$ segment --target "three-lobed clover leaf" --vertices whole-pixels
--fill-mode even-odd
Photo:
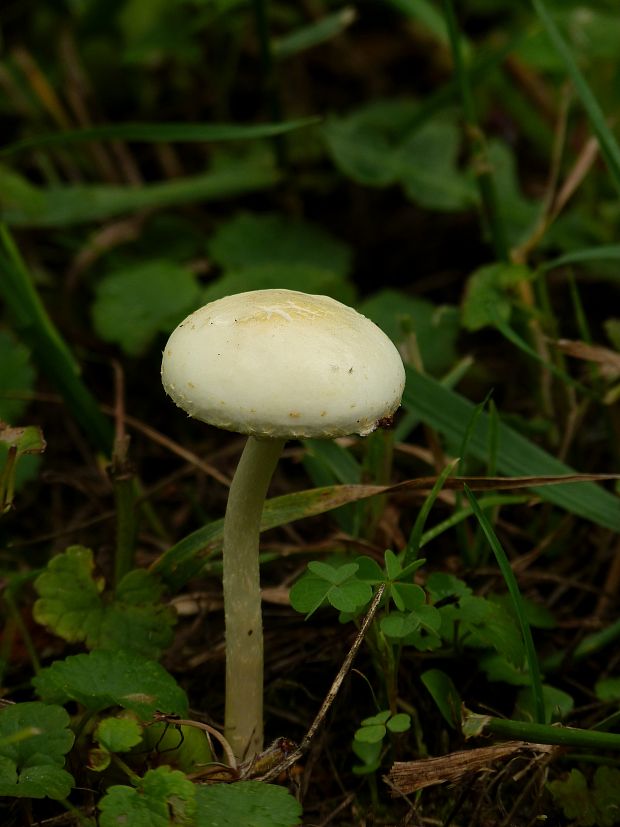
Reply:
[[[64,768],[64,757],[73,745],[74,736],[69,727],[69,716],[62,707],[38,702],[26,702],[3,707],[0,711],[0,796],[39,798],[47,797],[58,800],[66,798],[74,784],[73,778]]]
[[[378,743],[384,739],[388,731],[395,733],[399,733],[407,731],[411,725],[411,719],[409,715],[405,713],[399,713],[393,714],[388,710],[383,710],[375,715],[364,719],[355,734],[354,740],[363,743]]]
[[[157,657],[172,641],[172,626],[175,620],[174,612],[161,602],[163,590],[157,578],[148,571],[137,569],[129,572],[120,582],[113,594],[104,594],[105,582],[103,578],[94,576],[94,563],[92,551],[82,546],[71,546],[63,553],[50,560],[45,571],[35,580],[35,588],[40,597],[34,604],[35,619],[69,642],[84,641],[88,648],[116,648],[135,651],[149,657]]]
[[[32,681],[40,697],[46,702],[62,704],[74,699],[90,710],[97,711],[113,706],[119,706],[132,711],[143,720],[150,719],[156,711],[187,716],[188,702],[185,693],[170,674],[158,663],[131,652],[106,650],[96,650],[90,653],[70,656],[43,669]]]
[[[412,610],[424,604],[426,599],[424,589],[410,581],[412,576],[426,561],[422,559],[414,561],[403,568],[402,564],[398,556],[389,549],[384,552],[384,567],[383,571],[374,559],[364,556],[356,559],[359,568],[357,577],[361,580],[377,585],[384,583],[386,585],[385,600],[392,601],[398,610],[403,611],[408,609]]]
[[[350,563],[339,566],[334,566],[324,562],[314,561],[308,564],[309,571],[292,587],[290,594],[291,604],[296,611],[303,612],[308,617],[327,601],[335,608],[343,612],[353,613],[358,611],[372,599],[372,587],[366,582],[361,581],[355,576],[359,567],[357,563]]]

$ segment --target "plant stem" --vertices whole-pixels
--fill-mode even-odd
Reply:
[[[601,732],[563,726],[555,726],[538,723],[503,719],[472,713],[467,713],[464,728],[467,737],[488,733],[504,737],[538,743],[590,749],[601,749],[616,750],[620,749],[620,735],[615,733]]]
[[[285,441],[280,439],[262,440],[249,436],[231,484],[225,518],[223,538],[223,583],[226,637],[226,671],[225,736],[238,759],[249,758],[263,748],[263,645],[259,559],[259,539],[261,518],[267,489]]]
[[[478,122],[474,100],[470,83],[471,79],[465,68],[463,59],[460,34],[452,0],[443,0],[444,13],[453,59],[456,78],[459,88],[465,121],[466,133],[469,143],[473,170],[475,174],[484,214],[487,221],[494,249],[498,260],[506,262],[510,259],[504,224],[500,213],[492,166],[489,160],[485,136]]]

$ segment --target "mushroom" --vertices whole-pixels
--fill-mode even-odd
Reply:
[[[284,289],[265,289],[233,295],[211,302],[188,316],[172,333],[163,353],[162,380],[167,395],[192,417],[220,428],[249,435],[231,484],[225,516],[223,543],[223,586],[226,644],[225,736],[238,758],[250,757],[263,748],[263,649],[259,560],[260,520],[269,483],[285,442],[294,438],[332,438],[352,434],[367,435],[392,416],[400,404],[405,380],[403,364],[394,344],[375,324],[351,308],[331,298]]]

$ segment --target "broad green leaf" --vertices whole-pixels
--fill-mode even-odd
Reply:
[[[455,444],[460,444],[475,405],[461,395],[444,387],[432,378],[406,367],[407,380],[403,400],[404,406]],[[577,515],[615,531],[620,531],[620,499],[594,483],[585,483],[532,488],[541,498]],[[500,421],[498,427],[497,468],[502,473],[510,475],[546,475],[575,473],[573,469],[555,458]],[[489,446],[489,415],[481,413],[477,420],[468,444],[469,453],[482,461],[487,461]]]
[[[72,776],[64,770],[65,756],[73,745],[74,737],[69,727],[70,717],[62,707],[38,702],[27,702],[4,706],[0,710],[0,796],[8,796],[30,798],[41,798],[48,797],[60,800],[66,798],[74,784]],[[27,737],[18,737],[21,731],[26,731]]]
[[[465,582],[453,575],[442,572],[432,572],[427,579],[426,586],[428,592],[432,597],[433,601],[436,603],[447,598],[456,597],[461,598],[472,594],[472,590]]]
[[[457,624],[460,639],[464,645],[476,648],[493,648],[504,655],[514,664],[519,665],[523,662],[524,652],[521,634],[513,615],[498,604],[484,598],[475,596],[461,597],[458,604],[450,604],[439,608],[442,620],[441,633],[447,642],[451,641],[454,630],[454,624]]]
[[[597,822],[597,812],[585,777],[578,769],[573,769],[565,779],[552,781],[547,784],[547,788],[551,793],[555,801],[563,810],[566,817],[571,820],[577,819],[577,824],[581,827],[593,827]]]
[[[294,219],[278,213],[264,214],[240,213],[220,226],[210,238],[208,247],[211,257],[227,271],[239,271],[264,265],[280,264],[285,265],[302,265],[320,272],[328,273],[345,278],[351,269],[352,249],[319,226],[299,219]],[[278,286],[289,286],[285,281]]]
[[[598,680],[595,685],[595,692],[598,699],[605,702],[609,702],[620,701],[620,678],[603,678],[605,679]]]
[[[395,343],[400,344],[405,340],[408,330],[414,335],[425,370],[434,375],[440,374],[448,370],[457,360],[456,342],[460,327],[459,310],[451,305],[435,305],[429,301],[386,287],[363,301],[359,307],[360,311],[378,325]]]
[[[340,301],[350,304],[354,303],[355,297],[354,288],[333,270],[321,268],[311,264],[274,261],[275,262],[249,265],[237,270],[227,272],[208,285],[201,294],[201,303],[207,303],[226,296],[251,290],[280,288],[284,287],[288,289],[315,294],[328,295]]]
[[[417,111],[417,105],[411,100],[389,100],[385,99],[359,109],[345,117],[329,117],[323,126],[321,132],[336,165],[343,173],[359,183],[369,186],[383,187],[397,182],[400,169],[398,154],[399,145]]]
[[[18,398],[25,397],[32,392],[35,378],[35,372],[32,366],[28,349],[16,340],[4,330],[0,330],[0,419],[15,425],[28,405],[27,398]]]
[[[556,620],[552,612],[544,605],[526,597],[522,596],[522,606],[529,625],[535,628],[546,629],[553,629],[557,625]],[[500,604],[509,611],[513,610],[509,594],[497,594],[493,593],[488,596],[494,602]]]
[[[509,243],[514,247],[530,236],[532,229],[539,218],[543,208],[542,202],[532,200],[524,196],[521,190],[515,153],[507,144],[498,140],[491,140],[488,146],[488,160],[492,166],[494,180],[499,210]]]
[[[258,159],[238,160],[193,177],[172,179],[140,186],[125,186],[110,184],[70,184],[44,188],[29,183],[15,172],[0,166],[0,215],[7,224],[24,227],[63,227],[102,220],[148,208],[160,208],[203,201],[221,200],[272,187],[278,183],[280,175],[269,161]]]
[[[503,682],[517,686],[529,686],[531,683],[531,678],[526,668],[525,664],[518,665],[512,662],[507,658],[497,652],[489,652],[478,659],[478,663],[481,669],[485,674],[489,681]]]
[[[446,673],[439,669],[431,669],[425,671],[420,677],[421,681],[429,692],[443,717],[450,727],[454,729],[458,729],[460,722],[461,699],[458,691],[451,678]]]
[[[302,809],[300,804],[284,787],[253,781],[242,781],[234,784],[217,784],[197,787],[196,793],[197,809],[195,827],[272,827],[296,827],[301,824]]]
[[[95,329],[104,340],[119,344],[127,354],[135,356],[143,354],[158,332],[167,332],[174,328],[185,316],[200,304],[200,290],[195,275],[189,270],[167,259],[151,259],[108,274],[97,284],[92,312]]]
[[[547,786],[555,801],[563,810],[566,817],[581,827],[613,827],[620,822],[620,769],[601,765],[595,771],[592,785],[589,786],[585,777],[579,770],[573,769],[567,777],[550,782]]]
[[[620,770],[610,766],[601,766],[596,769],[594,776],[593,795],[596,808],[599,827],[612,827],[620,822]]]
[[[49,703],[64,703],[73,699],[90,710],[97,711],[113,706],[120,706],[134,712],[142,719],[147,720],[157,711],[186,716],[188,711],[187,698],[172,676],[159,663],[123,650],[96,650],[88,654],[73,655],[44,669],[32,680],[40,698]]]
[[[181,771],[162,766],[148,771],[137,788],[121,785],[116,785],[109,788],[99,803],[100,817],[100,827],[118,827],[122,825],[131,825],[131,827],[167,827],[171,824],[188,827],[196,827],[196,787]]]
[[[126,752],[142,741],[142,728],[134,718],[124,714],[124,716],[107,717],[100,720],[94,732],[94,739],[106,750],[110,752]]]
[[[80,546],[71,546],[64,553],[52,558],[49,562],[46,569],[35,581],[35,588],[40,597],[34,604],[33,615],[36,621],[50,628],[61,637],[70,642],[86,640],[88,644],[97,639],[104,609],[100,596],[105,584],[103,577],[93,577],[94,565],[92,550]]]
[[[506,322],[511,318],[512,303],[506,289],[519,283],[533,278],[534,273],[524,266],[500,262],[484,266],[475,271],[468,280],[462,307],[462,321],[465,328],[471,331],[478,330],[486,326],[494,325],[498,318]]]
[[[545,723],[559,722],[566,719],[574,709],[574,699],[569,693],[547,684],[542,684],[542,690],[545,714]],[[513,718],[532,721],[536,719],[536,712],[534,695],[530,686],[526,686],[519,691],[515,707]]]
[[[426,209],[452,211],[465,209],[474,205],[476,201],[476,191],[474,183],[458,166],[461,140],[461,130],[453,121],[436,119],[426,122],[401,144],[395,157],[398,170],[398,177],[408,198]]]
[[[385,100],[362,108],[342,118],[331,117],[323,127],[322,133],[335,164],[347,175],[357,182],[370,186],[382,187],[397,183],[402,185],[408,197],[427,209],[453,210],[465,208],[474,204],[476,199],[475,188],[469,177],[459,169],[457,163],[462,134],[452,117],[426,118],[413,126],[418,107],[408,100]]]
[[[102,577],[93,577],[94,563],[91,550],[81,546],[71,546],[66,552],[51,559],[46,569],[35,581],[35,588],[40,597],[35,603],[33,611],[35,619],[69,642],[84,641],[88,648],[117,648],[156,658],[172,641],[172,627],[176,619],[173,610],[162,603],[162,587],[156,576],[144,570],[138,569],[129,572],[121,581],[113,594],[103,594],[105,583]]]
[[[136,123],[114,124],[72,131],[66,131],[25,139],[9,145],[0,150],[0,156],[35,148],[97,140],[120,140],[142,142],[210,142],[250,140],[272,137],[318,123],[318,119],[310,117],[281,123],[244,125],[234,124],[160,123]]]

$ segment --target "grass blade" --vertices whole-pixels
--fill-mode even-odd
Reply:
[[[551,260],[542,265],[540,269],[544,272],[563,266],[567,265],[593,261],[615,261],[620,260],[620,245],[602,245],[602,246],[573,251]]]
[[[441,433],[454,444],[459,445],[475,405],[459,394],[444,387],[435,380],[407,367],[407,382],[403,399],[404,406],[418,415],[421,420]],[[620,502],[618,498],[594,483],[585,482],[577,485],[559,485],[548,488],[531,487],[540,497],[568,511],[614,531],[620,531]],[[497,428],[497,466],[501,473],[509,475],[565,475],[575,473],[572,469],[500,421]],[[469,452],[483,462],[487,462],[489,443],[489,415],[481,412],[469,442]]]
[[[465,485],[465,492],[478,522],[481,527],[494,554],[510,595],[515,613],[519,622],[524,643],[526,658],[528,665],[536,716],[538,723],[545,723],[545,708],[540,669],[532,635],[517,582],[509,561],[488,519],[480,507],[473,493],[469,487]]]
[[[97,402],[87,389],[79,375],[79,369],[69,349],[49,317],[33,284],[27,269],[7,228],[0,225],[0,293],[10,311],[23,338],[31,348],[42,373],[57,387],[67,406],[94,446],[110,457],[113,436],[110,424],[101,411]]]
[[[601,152],[607,164],[609,172],[617,189],[620,191],[620,147],[606,121],[605,116],[580,69],[569,47],[552,17],[549,13],[543,0],[532,0],[532,4],[544,27],[556,51],[563,61],[589,119],[592,129],[598,140]]]
[[[404,490],[432,490],[437,483],[436,478],[418,478],[391,486],[373,485],[337,485],[321,487],[269,499],[265,502],[260,528],[261,532],[305,518],[319,515],[362,500]],[[200,572],[205,558],[221,550],[223,523],[221,519],[201,527],[179,541],[153,563],[152,569],[161,575],[173,589],[181,587],[187,580]],[[447,478],[443,479],[443,488],[460,489],[466,481],[476,490],[491,490],[495,488],[523,488],[525,484],[523,480],[475,478]],[[420,539],[421,548],[440,534],[463,521],[471,512],[469,508],[464,508],[446,520],[425,532]],[[493,494],[480,499],[479,506],[485,509],[504,504],[526,503],[529,497]],[[547,478],[547,484],[557,484],[557,478]]]
[[[280,123],[270,123],[251,125],[227,124],[144,123],[130,123],[106,125],[84,129],[59,132],[24,139],[13,143],[0,150],[0,157],[27,150],[77,143],[94,140],[119,140],[150,143],[165,142],[222,142],[254,140],[276,136],[319,123],[321,119],[317,117],[309,117]]]
[[[424,527],[429,514],[446,480],[459,461],[458,460],[443,469],[430,493],[424,502],[419,512],[409,537],[407,545],[404,552],[402,563],[403,569],[417,558],[421,545]]]
[[[202,201],[219,200],[273,187],[277,184],[281,176],[269,162],[241,161],[220,169],[196,176],[169,180],[137,187],[104,184],[84,185],[66,185],[47,188],[35,187],[15,173],[0,167],[0,182],[2,217],[7,224],[25,227],[61,227],[108,219],[118,215],[148,208],[160,208]]]
[[[463,725],[463,731],[466,737],[478,737],[486,732],[512,739],[528,741],[537,744],[553,744],[562,746],[600,750],[620,750],[620,734],[553,725],[497,718],[490,716],[467,712]]]

